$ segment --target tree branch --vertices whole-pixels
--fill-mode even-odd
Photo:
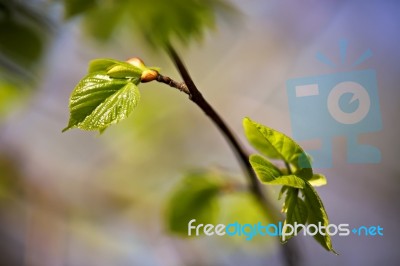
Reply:
[[[178,82],[174,80],[173,80],[169,77],[158,74],[157,78],[155,79],[159,82],[164,83],[185,93],[190,96],[190,92],[188,88],[184,82]]]
[[[168,53],[179,72],[184,82],[180,83],[173,80],[171,78],[160,75],[157,77],[157,81],[162,82],[183,92],[189,95],[190,100],[194,102],[214,123],[218,128],[230,145],[249,181],[250,190],[257,200],[262,208],[265,214],[273,223],[277,223],[282,217],[281,213],[278,211],[265,195],[253,169],[252,168],[249,161],[249,156],[230,129],[219,115],[205,99],[197,88],[183,62],[173,47],[169,45],[166,48]],[[299,263],[300,257],[295,244],[292,238],[291,242],[284,245],[281,250],[286,265],[289,266],[295,265]]]
[[[276,211],[273,204],[265,197],[260,184],[250,164],[248,155],[244,150],[233,133],[219,115],[205,99],[197,88],[180,58],[174,49],[170,45],[168,48],[168,52],[179,71],[184,81],[185,86],[182,84],[174,81],[167,77],[161,75],[157,80],[158,81],[165,83],[182,91],[189,95],[190,100],[197,104],[208,117],[212,120],[227,140],[240,163],[244,172],[245,172],[250,184],[250,189],[261,204],[262,208],[273,222],[278,222],[281,217],[280,213]]]

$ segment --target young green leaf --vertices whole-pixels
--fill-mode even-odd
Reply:
[[[111,77],[120,78],[131,78],[139,80],[143,71],[147,69],[143,64],[143,69],[142,69],[129,63],[112,59],[104,58],[100,59],[96,59],[92,60],[89,64],[88,73],[92,73],[103,72]]]
[[[100,58],[89,61],[88,74],[98,72],[107,72],[112,66],[117,65],[120,61],[112,59],[106,58]]]
[[[304,188],[304,180],[295,175],[283,175],[269,182],[268,183],[268,184],[275,185],[281,185],[288,186],[294,188]]]
[[[104,131],[107,127],[124,119],[129,115],[136,106],[140,98],[140,94],[136,85],[139,81],[130,79],[115,79],[99,72],[95,72],[88,75],[80,81],[72,93],[69,106],[70,112],[70,117],[68,125],[63,132],[71,128],[76,127],[85,130],[95,130]]]
[[[281,190],[280,191],[278,196],[278,200],[281,200],[284,193],[288,191],[287,190],[290,188],[287,186],[282,186]]]
[[[252,146],[271,159],[280,159],[294,166],[299,173],[296,174],[307,180],[312,177],[313,174],[310,161],[303,149],[293,140],[284,134],[265,126],[255,122],[248,118],[244,118],[243,123],[246,136]]]
[[[307,181],[311,184],[311,185],[315,187],[322,186],[327,184],[327,180],[325,176],[321,174],[314,174],[310,180]]]
[[[138,71],[134,68],[124,66],[120,65],[116,65],[114,66],[113,66],[105,73],[109,76],[113,78],[131,78],[136,81],[140,79],[138,72],[140,73],[143,71]]]
[[[291,187],[300,188],[304,188],[304,180],[303,180],[295,175],[282,175],[278,168],[271,163],[263,157],[259,155],[250,155],[250,163],[260,181],[267,184],[274,185],[285,185]]]
[[[170,199],[167,204],[166,222],[170,231],[187,236],[188,234],[188,222],[193,219],[196,219],[196,224],[201,224],[215,223],[219,210],[219,206],[217,197],[221,187],[221,185],[213,174],[206,173],[196,173],[187,175],[177,188]]]
[[[323,226],[326,228],[329,224],[329,220],[323,204],[316,191],[309,182],[305,181],[305,186],[303,192],[305,196],[305,201],[308,211],[308,224],[313,224],[319,227],[319,225]],[[329,234],[325,233],[325,235],[318,233],[314,237],[323,247],[329,251],[331,251],[336,254],[337,254],[333,249],[331,241]]]
[[[307,221],[308,215],[308,210],[303,200],[298,197],[298,190],[293,188],[289,188],[287,192],[287,196],[285,202],[284,208],[283,208],[286,212],[286,218],[284,224],[289,224],[293,226],[296,224],[294,223],[305,225]],[[287,242],[291,238],[296,235],[301,231],[301,227],[297,227],[296,234],[293,230],[292,234],[282,236],[282,242]]]
[[[269,183],[268,182],[272,181],[282,175],[281,171],[273,164],[265,158],[259,155],[255,154],[251,155],[249,160],[252,167],[256,173],[260,181]]]

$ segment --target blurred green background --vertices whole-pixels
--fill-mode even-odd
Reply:
[[[282,265],[278,240],[270,238],[258,238],[252,241],[223,237],[202,237],[187,239],[169,234],[164,223],[165,204],[174,188],[188,171],[201,168],[223,169],[240,182],[244,180],[229,147],[212,124],[184,94],[160,84],[144,84],[140,86],[142,98],[137,109],[129,119],[109,129],[100,137],[95,133],[76,130],[61,134],[68,120],[68,99],[73,88],[85,74],[88,60],[105,56],[122,60],[138,55],[149,65],[161,66],[163,73],[179,80],[179,76],[161,47],[169,39],[176,45],[200,89],[244,142],[241,124],[242,118],[247,116],[290,135],[291,129],[285,82],[290,78],[356,70],[348,67],[333,70],[314,59],[318,51],[339,59],[338,41],[344,38],[349,42],[348,60],[355,59],[369,47],[375,55],[356,69],[374,68],[377,73],[383,127],[382,131],[361,136],[361,140],[381,149],[382,159],[380,164],[352,165],[346,162],[346,139],[334,139],[334,168],[319,170],[328,177],[328,185],[318,189],[332,223],[348,223],[352,225],[379,225],[384,227],[384,237],[333,237],[334,248],[342,255],[336,256],[323,250],[311,237],[298,237],[304,265],[397,265],[400,259],[396,244],[399,237],[399,165],[397,161],[399,145],[399,74],[400,54],[399,49],[400,3],[394,1],[277,1],[200,1],[58,0],[0,0],[0,265],[32,265],[37,266],[74,265]],[[219,223],[240,218],[250,221],[261,220],[248,197],[240,195],[225,195],[221,207],[222,213]],[[278,192],[272,188],[269,195],[275,200]]]

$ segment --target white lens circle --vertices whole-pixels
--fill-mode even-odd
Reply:
[[[337,121],[343,124],[355,124],[361,121],[368,114],[370,107],[370,98],[368,93],[363,86],[356,82],[346,81],[338,84],[332,89],[328,96],[327,103],[328,110],[332,117]],[[344,93],[349,93],[354,94],[350,102],[350,103],[356,100],[359,100],[359,105],[357,109],[353,112],[349,113],[345,112],[340,108],[339,103],[340,98]]]

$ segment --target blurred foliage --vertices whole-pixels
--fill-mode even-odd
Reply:
[[[188,236],[188,223],[193,219],[197,219],[192,225],[205,224],[214,224],[218,223],[229,224],[237,222],[243,224],[256,224],[260,222],[269,222],[260,205],[255,198],[247,189],[245,185],[235,180],[236,178],[219,169],[202,169],[204,170],[189,173],[178,183],[166,205],[166,222],[169,230],[184,236]],[[240,243],[245,239],[241,236],[237,236],[233,238]],[[262,237],[255,237],[261,240],[266,240]],[[203,229],[198,232],[203,234]],[[192,235],[195,235],[195,231],[192,231]]]
[[[212,224],[216,222],[219,211],[219,203],[217,197],[222,187],[223,183],[219,178],[219,176],[211,172],[196,172],[186,175],[184,178],[176,188],[167,204],[167,214],[166,218],[168,227],[172,232],[181,234],[187,236],[188,232],[188,224],[191,219],[196,219],[195,224]]]
[[[16,107],[16,104],[21,94],[18,90],[18,85],[14,83],[3,80],[0,79],[0,122],[6,115],[9,111]]]
[[[0,202],[15,199],[15,197],[21,194],[21,174],[18,169],[18,165],[16,161],[11,157],[7,154],[0,154]]]
[[[9,0],[0,0],[0,70],[0,78],[4,79],[11,74],[17,79],[30,77],[34,68],[38,63],[45,50],[48,34],[51,30],[52,24],[46,13],[46,9],[42,6],[29,1]]]
[[[46,44],[48,40],[53,26],[48,17],[44,5],[34,1],[10,0],[0,0],[0,118],[12,109],[21,97],[25,95],[25,88],[34,88],[34,83],[38,71],[37,67],[46,51]]]
[[[125,26],[131,31],[137,31],[144,37],[153,48],[160,48],[176,39],[187,45],[191,39],[201,40],[206,30],[215,28],[217,14],[222,16],[227,19],[231,18],[238,13],[232,6],[223,0],[168,0],[170,1],[160,0],[145,1],[137,0],[91,0],[87,1],[71,0],[64,0],[65,6],[65,14],[66,18],[71,18],[78,15],[83,15],[84,19],[83,21],[84,25],[90,34],[99,40],[104,41],[108,40],[117,29],[121,26]]]
[[[248,224],[254,225],[260,223],[264,224],[273,222],[268,219],[260,205],[252,194],[247,191],[239,192],[235,193],[226,193],[221,199],[221,214],[218,223],[227,224],[238,223],[243,225]],[[245,248],[252,249],[253,251],[259,248],[263,252],[267,251],[265,247],[266,242],[272,242],[276,240],[270,237],[266,237],[261,235],[255,235],[252,241],[247,241],[246,236],[238,234],[225,239],[228,244],[237,244],[246,243],[240,247]]]

